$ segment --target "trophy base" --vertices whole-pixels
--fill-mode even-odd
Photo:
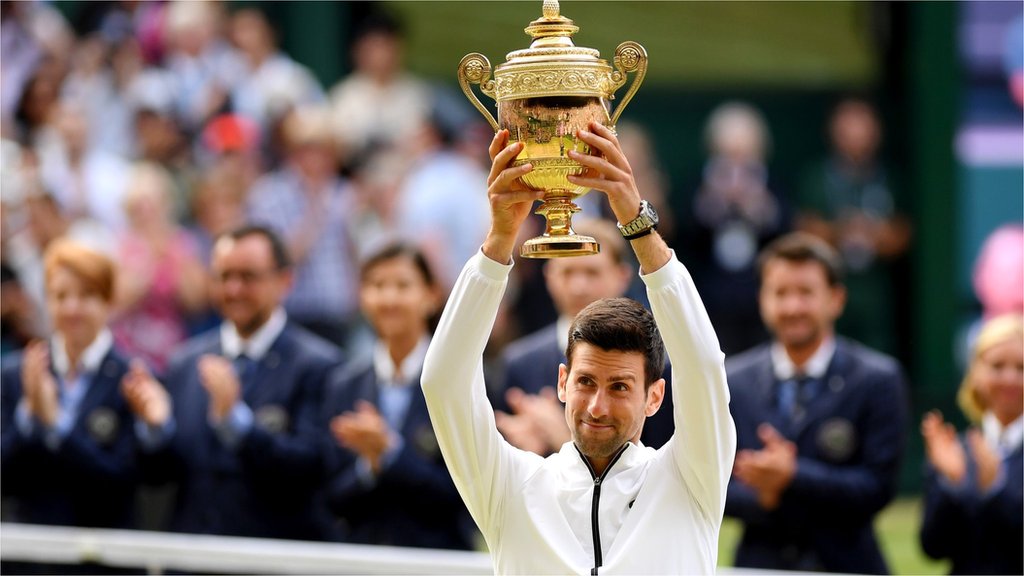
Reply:
[[[592,237],[576,234],[554,236],[542,235],[528,240],[521,246],[520,256],[527,258],[541,259],[592,255],[600,252],[600,247],[597,241]]]

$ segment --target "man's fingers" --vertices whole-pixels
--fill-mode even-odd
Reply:
[[[498,131],[497,131],[490,144],[488,149],[489,155],[492,161],[507,144],[509,133],[507,129],[503,129]]]
[[[490,172],[488,178],[489,183],[494,182],[516,157],[522,150],[525,145],[521,142],[506,145],[493,159]]]

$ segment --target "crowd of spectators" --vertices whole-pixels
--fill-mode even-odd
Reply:
[[[489,217],[486,195],[488,129],[458,97],[404,70],[402,28],[387,15],[372,15],[354,29],[351,71],[329,87],[279,48],[273,25],[258,7],[182,1],[108,3],[92,29],[76,33],[49,3],[3,1],[0,93],[2,262],[3,423],[3,520],[453,548],[476,546],[470,523],[440,456],[417,383],[432,323],[463,263],[479,248]],[[727,356],[766,341],[775,328],[759,306],[759,251],[793,229],[815,234],[838,250],[847,271],[847,313],[837,320],[838,333],[894,354],[891,265],[909,249],[913,232],[901,207],[899,183],[881,161],[882,124],[869,101],[849,98],[837,106],[827,128],[832,149],[786,187],[769,171],[772,141],[768,123],[757,109],[744,102],[723,103],[707,118],[707,159],[695,190],[673,191],[643,127],[622,123],[618,133],[645,198],[665,209],[672,193],[692,198],[685,215],[665,214],[660,231],[671,243],[685,243],[691,269]],[[597,193],[587,200],[578,228],[600,238],[605,251],[596,256],[547,263],[518,261],[511,292],[488,348],[487,378],[502,433],[516,446],[548,454],[569,437],[552,391],[569,321],[590,300],[624,294],[642,299],[635,266],[613,227],[605,231]],[[932,466],[947,476],[932,488],[947,497],[954,478],[940,466],[940,420],[925,424]],[[762,511],[728,511],[771,533],[780,496]],[[778,443],[745,422],[750,458]],[[653,419],[643,441],[658,447],[671,433],[671,423]],[[898,454],[885,461],[885,497],[872,503],[871,513],[891,499]],[[735,481],[738,491],[759,489],[749,473]],[[1020,454],[1020,412],[1000,426],[1017,426],[1016,465]],[[163,498],[129,498],[137,486],[145,495],[164,486]],[[133,508],[139,503],[167,507],[163,514]]]

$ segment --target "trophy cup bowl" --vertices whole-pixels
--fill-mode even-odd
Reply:
[[[616,50],[614,72],[607,61],[600,59],[598,51],[573,45],[571,37],[578,29],[572,21],[559,15],[558,0],[544,0],[543,15],[524,30],[535,39],[529,48],[508,53],[507,62],[495,68],[492,80],[490,63],[484,55],[474,52],[464,57],[458,67],[459,83],[467,97],[484,116],[495,130],[508,129],[511,143],[522,142],[525,146],[511,165],[533,164],[533,170],[521,179],[527,187],[544,191],[543,200],[535,212],[546,218],[546,232],[523,243],[520,253],[523,257],[546,258],[595,254],[601,249],[594,238],[574,233],[571,224],[572,214],[581,210],[573,201],[590,190],[569,182],[567,175],[583,175],[587,169],[567,156],[570,149],[585,154],[591,153],[589,146],[576,138],[576,130],[587,129],[590,122],[597,122],[614,130],[618,117],[641,83],[647,69],[647,55],[643,47],[634,42],[623,42]],[[497,102],[497,120],[483,105],[472,90],[471,84],[478,84],[481,92]],[[612,111],[610,103],[630,72],[635,73],[634,79],[621,103]]]

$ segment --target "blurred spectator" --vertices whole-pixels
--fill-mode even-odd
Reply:
[[[165,28],[167,52],[165,64],[173,79],[175,86],[173,93],[175,115],[183,124],[186,132],[193,135],[197,133],[209,118],[224,110],[229,102],[229,95],[245,73],[244,65],[240,57],[230,47],[223,37],[223,10],[220,2],[175,0],[169,3],[166,13]]]
[[[909,223],[901,216],[893,177],[881,163],[878,154],[882,140],[882,128],[875,110],[867,101],[851,98],[839,103],[830,117],[829,132],[832,150],[831,156],[806,171],[799,194],[797,228],[817,235],[827,240],[840,251],[848,271],[847,282],[849,296],[846,313],[838,322],[839,331],[889,354],[896,351],[897,330],[892,263],[907,251],[911,235]]]
[[[926,413],[921,426],[927,461],[925,504],[920,536],[924,552],[935,559],[949,558],[952,562],[951,574],[1024,574],[1022,514],[1024,510],[1024,459],[1021,452],[1024,432],[1024,318],[1016,313],[996,317],[985,323],[974,345],[971,361],[958,395],[961,408],[976,427],[961,435],[936,412]]]
[[[207,534],[316,540],[327,539],[330,529],[320,485],[323,477],[320,418],[326,376],[342,360],[338,349],[290,322],[281,305],[294,280],[286,248],[272,231],[247,226],[220,237],[212,250],[213,297],[225,320],[219,328],[184,343],[171,361],[166,380],[174,412],[147,419],[149,434],[146,444],[150,452],[144,463],[148,481],[178,484],[171,530]],[[125,391],[134,410],[142,411],[147,397],[160,396],[161,385],[151,378],[140,378]]]
[[[293,320],[339,346],[346,346],[352,325],[357,319],[355,250],[350,235],[348,216],[353,201],[351,188],[337,177],[338,161],[327,110],[323,108],[300,108],[291,112],[285,120],[288,156],[286,165],[258,181],[250,193],[248,212],[251,221],[266,224],[284,236],[295,266],[296,285],[284,304]]]
[[[446,290],[453,285],[463,264],[480,248],[489,226],[489,206],[486,194],[482,193],[487,187],[487,171],[475,161],[454,150],[452,144],[459,125],[449,125],[448,120],[435,112],[429,120],[421,125],[405,142],[402,149],[413,158],[413,163],[400,189],[395,207],[398,232],[423,248],[438,276],[442,287]]]
[[[362,311],[374,329],[377,338],[371,353],[350,363],[333,375],[326,404],[330,433],[328,496],[330,505],[338,517],[346,541],[382,545],[469,549],[472,544],[464,528],[469,518],[446,467],[435,438],[418,379],[430,337],[430,322],[441,304],[440,287],[422,252],[408,243],[384,245],[365,259],[361,271],[360,298]]]
[[[14,510],[5,510],[5,520],[28,523],[117,528],[129,528],[132,522],[136,463],[132,416],[119,390],[122,377],[129,372],[129,363],[117,348],[107,327],[114,296],[115,267],[111,259],[67,240],[52,242],[45,255],[46,303],[55,328],[47,342],[38,341],[3,362],[0,428],[2,432],[3,495],[13,498]]]
[[[11,137],[28,146],[39,145],[42,135],[53,125],[60,97],[60,89],[64,74],[64,70],[56,58],[44,57],[25,84],[17,103],[14,117],[15,125],[11,131]]]
[[[3,55],[0,65],[0,126],[4,138],[16,138],[29,136],[25,133],[19,134],[12,120],[23,111],[29,113],[20,120],[39,121],[38,114],[31,114],[30,110],[45,110],[48,104],[55,101],[61,77],[74,40],[71,31],[58,11],[47,2],[21,2],[5,0],[0,3],[0,51]]]
[[[595,237],[603,249],[597,254],[580,257],[550,259],[545,262],[543,272],[547,289],[559,314],[556,322],[510,343],[505,347],[502,358],[502,379],[495,389],[490,390],[498,429],[512,445],[546,456],[558,450],[571,438],[562,403],[558,401],[555,390],[557,384],[559,365],[568,363],[565,357],[570,323],[585,306],[599,299],[619,297],[624,294],[634,274],[633,267],[627,259],[627,245],[617,228],[607,221],[583,219],[575,223],[574,228],[578,233]],[[641,436],[643,445],[660,448],[673,433],[671,393],[666,393],[661,409],[646,421]],[[671,385],[671,366],[667,364],[663,374],[668,391]]]
[[[195,224],[194,232],[199,246],[198,253],[207,266],[215,239],[222,234],[239,227],[245,223],[245,208],[248,176],[241,165],[230,162],[222,161],[205,171],[192,197],[191,218]]]
[[[295,107],[324,103],[325,96],[319,83],[309,70],[278,50],[275,34],[263,12],[255,8],[245,8],[233,13],[230,22],[230,38],[240,52],[244,63],[244,74],[234,86],[230,96],[233,111],[251,119],[265,132],[273,120]]]
[[[141,58],[134,42],[128,40],[122,45],[111,45],[102,35],[94,34],[80,40],[71,62],[72,66],[61,90],[62,100],[76,102],[90,120],[89,147],[99,148],[127,159],[134,155],[133,126],[132,110],[125,94],[125,89],[138,72]],[[111,57],[116,57],[116,67],[110,65]]]
[[[355,154],[372,145],[400,144],[413,135],[428,118],[432,99],[428,87],[421,81],[403,70],[403,32],[398,22],[387,14],[379,13],[366,18],[357,31],[352,46],[353,71],[334,86],[329,95],[333,113],[333,125],[338,139]]]
[[[176,86],[172,77],[161,71],[149,69],[143,72],[131,83],[129,97],[135,110],[134,117],[135,140],[137,144],[137,159],[160,164],[170,173],[175,185],[173,200],[174,213],[177,219],[184,220],[188,213],[190,199],[189,195],[197,178],[190,140],[182,129],[180,121],[173,110],[172,100]]]
[[[116,300],[117,316],[112,328],[118,346],[131,356],[142,358],[156,374],[163,375],[170,354],[187,336],[187,320],[189,316],[203,312],[207,305],[207,287],[206,274],[199,256],[197,243],[190,233],[175,221],[172,206],[173,184],[167,172],[157,164],[139,162],[132,171],[124,204],[129,226],[119,239],[118,258],[123,273],[118,276]]]
[[[724,513],[744,521],[744,531],[736,551],[735,567],[882,574],[889,572],[872,528],[877,514],[895,495],[906,433],[907,403],[905,385],[899,364],[892,358],[836,335],[833,324],[842,312],[845,296],[838,254],[825,242],[806,233],[796,233],[776,239],[759,256],[761,312],[774,340],[727,360],[726,367],[731,394],[730,408],[737,428],[738,449]]]
[[[349,223],[358,254],[362,257],[379,248],[386,242],[402,236],[402,232],[396,221],[400,210],[400,193],[408,168],[409,159],[393,148],[371,148],[349,163],[349,167],[354,200],[350,210]]]
[[[62,101],[55,113],[54,131],[39,145],[40,177],[44,186],[52,193],[59,203],[64,214],[73,220],[84,217],[93,218],[114,231],[122,230],[126,224],[123,208],[123,200],[129,172],[129,165],[119,157],[109,152],[90,146],[90,121],[81,105],[70,101]]]
[[[775,183],[770,180],[767,163],[771,142],[767,124],[759,111],[743,102],[727,102],[714,109],[707,121],[705,132],[708,154],[701,183],[694,198],[691,250],[694,255],[693,275],[717,334],[723,351],[727,354],[737,353],[766,339],[756,304],[757,280],[755,261],[759,249],[789,228],[789,214]]]

